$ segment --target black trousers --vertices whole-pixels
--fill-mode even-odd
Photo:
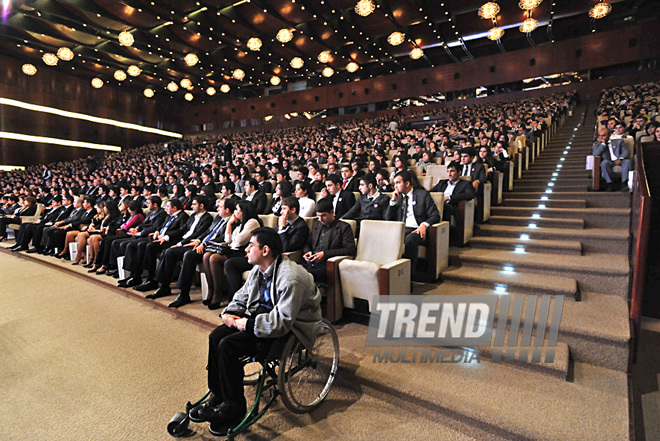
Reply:
[[[185,253],[193,249],[191,246],[180,246],[178,247],[170,247],[162,253],[160,262],[156,270],[154,280],[166,285],[170,284],[172,280],[175,267],[178,261],[183,260]]]
[[[253,265],[248,263],[248,258],[244,256],[242,257],[234,257],[227,260],[224,264],[224,270],[227,281],[227,286],[229,298],[233,298],[233,295],[241,288],[244,283],[242,276],[244,272],[252,269]]]
[[[320,262],[303,262],[303,267],[310,273],[311,273],[316,283],[327,283],[327,260],[325,259]]]
[[[45,242],[45,246],[52,248],[56,248],[62,252],[67,232],[72,230],[70,229],[60,229],[56,227],[47,227],[44,229],[42,243]]]
[[[411,267],[413,271],[417,268],[418,250],[419,245],[428,245],[428,234],[426,239],[422,239],[422,237],[417,233],[412,232],[416,229],[407,227],[405,228],[404,251],[403,258],[407,258],[411,260]]]
[[[141,277],[142,273],[146,269],[148,273],[148,279],[152,280],[155,276],[157,256],[164,250],[172,246],[168,241],[162,244],[150,241],[146,238],[139,239],[127,242],[125,249],[125,256],[123,268],[130,272],[131,277]]]
[[[192,248],[194,247],[185,247],[186,251],[183,255],[183,265],[178,280],[177,284],[181,291],[181,295],[188,295],[190,291],[192,284],[197,264],[202,264],[204,253],[199,253]]]
[[[95,261],[95,265],[98,266],[105,265],[114,268],[116,265],[116,258],[111,262],[111,256],[112,246],[115,241],[122,239],[126,239],[127,235],[125,233],[121,233],[118,235],[113,235],[105,237],[101,242]]]
[[[109,251],[108,261],[108,265],[112,268],[116,268],[117,262],[117,258],[121,256],[125,256],[126,248],[131,242],[136,241],[142,239],[140,238],[133,237],[126,235],[113,241],[111,247]]]
[[[208,387],[213,393],[239,412],[245,413],[246,409],[243,381],[244,373],[243,366],[239,360],[245,356],[266,356],[274,340],[270,339],[259,338],[251,333],[240,331],[223,324],[210,333],[209,340],[208,365]]]
[[[27,247],[32,236],[31,230],[32,232],[33,223],[25,223],[20,225],[18,232],[16,235],[16,243],[22,247]],[[28,234],[29,231],[29,236],[26,242],[25,238]]]
[[[42,242],[44,229],[47,228],[45,224],[40,223],[38,224],[33,224],[31,229],[32,237],[31,236],[33,246],[40,248],[45,245]]]

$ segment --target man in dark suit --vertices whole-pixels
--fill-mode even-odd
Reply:
[[[202,238],[202,236],[213,222],[213,218],[207,211],[206,206],[208,202],[206,198],[197,195],[193,200],[192,208],[195,214],[189,218],[185,228],[182,230],[184,234],[168,238],[170,242],[175,244],[163,253],[154,277],[141,285],[134,288],[142,293],[158,287],[160,281],[160,288],[153,294],[146,297],[152,299],[171,295],[170,285],[176,262],[183,259],[185,253],[190,250],[193,242]],[[175,308],[185,305],[191,301],[187,293],[182,293],[168,306]]]
[[[376,174],[376,179],[377,187],[378,191],[383,192],[389,192],[393,191],[393,187],[389,182],[389,174],[387,170],[381,169]]]
[[[444,193],[444,199],[443,220],[447,221],[451,221],[451,216],[455,216],[458,212],[458,205],[460,201],[473,199],[476,195],[474,188],[469,182],[460,178],[460,172],[461,166],[457,162],[453,161],[447,167],[447,171],[449,179],[439,181],[431,190],[433,192],[440,192]]]
[[[598,133],[598,137],[597,141],[592,148],[593,156],[601,156],[601,173],[607,184],[607,191],[614,191],[617,189],[612,177],[616,174],[613,170],[613,166],[617,166],[621,167],[621,181],[620,191],[628,191],[627,181],[631,165],[629,158],[629,152],[625,145],[624,139],[610,139],[610,132],[606,129],[600,129]]]
[[[418,245],[428,245],[427,229],[432,225],[440,221],[440,215],[437,207],[429,192],[422,188],[413,188],[413,180],[412,173],[406,170],[398,172],[394,179],[394,191],[388,208],[385,215],[386,220],[405,222],[404,258],[410,259],[412,269],[416,268],[418,253]]]
[[[356,219],[359,221],[366,219],[375,220],[381,220],[385,219],[385,212],[389,205],[390,197],[379,192],[377,187],[376,180],[373,174],[368,174],[360,178],[359,188],[361,195],[350,210],[341,218],[344,219]]]
[[[250,178],[245,182],[244,187],[245,192],[241,198],[250,202],[255,208],[257,214],[264,214],[266,210],[267,204],[267,197],[265,193],[258,190],[259,185],[256,179]]]
[[[62,208],[58,211],[56,216],[52,220],[50,216],[48,221],[42,221],[40,220],[32,224],[31,230],[33,247],[28,250],[28,253],[43,253],[44,251],[45,242],[43,242],[43,234],[46,228],[51,227],[56,223],[64,220],[70,217],[74,209],[74,197],[70,195],[66,195],[62,200]],[[82,210],[82,206],[80,206],[80,210]]]
[[[42,243],[44,243],[45,247],[44,255],[55,255],[55,249],[62,250],[65,241],[66,232],[76,229],[80,229],[81,225],[89,225],[96,214],[94,206],[95,201],[95,197],[91,196],[79,199],[78,203],[80,207],[79,209],[72,211],[71,215],[66,219],[54,223],[52,227],[46,228],[43,233]],[[63,250],[65,253],[69,250]]]
[[[478,192],[483,191],[483,187],[487,180],[487,176],[485,168],[482,163],[473,163],[476,153],[475,148],[467,147],[462,149],[460,153],[461,161],[461,176],[470,176],[474,189]]]
[[[359,191],[359,183],[357,178],[353,176],[353,172],[349,164],[342,165],[340,170],[342,179],[342,183],[341,188],[346,191],[355,192]]]
[[[227,137],[222,137],[222,141],[220,146],[223,152],[223,159],[226,165],[230,164],[232,160],[232,152],[233,148]]]
[[[327,260],[332,257],[339,256],[355,256],[356,250],[354,236],[350,225],[336,218],[330,198],[320,199],[316,207],[318,218],[314,223],[310,237],[303,249],[304,267],[313,275],[315,283],[327,283]]]
[[[182,209],[182,203],[175,198],[165,204],[165,211],[168,216],[164,219],[158,230],[146,237],[142,237],[136,240],[130,241],[127,243],[123,267],[130,275],[126,278],[119,281],[117,286],[124,287],[132,287],[142,284],[142,280],[141,276],[144,269],[148,270],[148,279],[153,279],[156,268],[156,260],[159,253],[173,244],[168,239],[172,237],[176,237],[185,227],[189,217]]]
[[[300,207],[297,198],[293,196],[288,196],[282,202],[281,215],[278,222],[278,233],[282,241],[284,253],[301,250],[308,240],[309,236],[309,229],[304,219],[298,215]],[[242,274],[251,269],[253,265],[249,264],[246,256],[229,258],[224,265],[225,275],[227,279],[228,293],[229,297],[233,297],[233,294],[243,285]]]
[[[273,188],[271,183],[267,181],[267,174],[265,170],[258,170],[255,174],[255,178],[259,185],[258,190],[264,193],[273,193]]]
[[[321,191],[321,198],[329,200],[332,204],[335,217],[340,218],[347,212],[350,210],[355,203],[355,196],[351,191],[343,190],[341,189],[342,179],[335,175],[328,175],[326,178],[326,188]]]
[[[28,223],[21,223],[16,239],[16,243],[11,249],[16,252],[21,251],[28,250],[28,246],[34,235],[34,230],[37,226],[54,222],[58,220],[58,216],[66,211],[62,204],[62,197],[56,194],[51,201],[51,207],[47,210],[45,210],[37,221]]]

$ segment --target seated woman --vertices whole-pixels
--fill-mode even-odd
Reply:
[[[416,166],[422,166],[424,171],[422,172],[427,173],[427,167],[430,165],[435,165],[435,162],[432,161],[430,153],[428,151],[424,151],[421,158],[420,159],[416,164]]]
[[[110,235],[110,234],[101,242],[94,263],[94,267],[88,271],[89,273],[105,274],[110,267],[111,244],[115,240],[127,237],[127,231],[140,225],[144,220],[144,216],[140,202],[134,200],[129,203],[128,208],[130,215],[129,219],[119,227],[120,231],[118,234]]]
[[[492,183],[493,181],[493,173],[499,169],[500,164],[495,158],[490,148],[486,146],[480,146],[477,161],[483,164],[487,174],[487,180]]]
[[[35,216],[37,209],[37,199],[31,195],[23,198],[19,196],[19,204],[22,203],[22,207],[12,215],[7,215],[1,218],[0,219],[0,242],[6,238],[6,233],[7,225],[21,222],[21,218],[25,216]]]
[[[398,173],[398,172],[407,170],[408,168],[407,160],[405,160],[403,156],[399,155],[398,155],[393,158],[393,159],[392,163],[395,168],[395,169],[394,173]]]
[[[295,195],[298,200],[300,207],[299,216],[304,217],[311,217],[316,214],[315,210],[316,204],[314,199],[315,195],[311,188],[310,184],[305,181],[297,181],[296,186]]]
[[[287,197],[292,195],[293,191],[293,187],[291,183],[287,181],[281,181],[277,183],[275,188],[275,192],[270,203],[270,205],[266,211],[266,214],[273,214],[280,217],[281,211],[281,202]]]
[[[196,186],[191,184],[185,187],[185,193],[184,191],[185,198],[181,201],[183,205],[183,210],[191,210],[192,202],[194,198],[197,194],[197,188]]]
[[[102,214],[103,217],[100,223],[93,222],[87,230],[81,232],[77,235],[78,255],[72,265],[78,265],[85,256],[85,248],[88,242],[90,243],[89,264],[83,267],[91,267],[96,256],[96,252],[100,244],[101,239],[108,235],[108,230],[114,232],[121,226],[122,214],[119,210],[116,201],[108,201],[103,208],[97,208],[98,212]]]
[[[260,227],[261,223],[254,207],[249,201],[241,200],[238,203],[233,215],[228,219],[225,235],[225,241],[228,246],[228,250],[223,251],[223,253],[206,252],[203,257],[202,266],[202,270],[206,276],[209,293],[209,303],[208,308],[212,310],[220,308],[220,304],[222,297],[222,281],[224,274],[224,263],[228,258],[243,256],[253,230]]]
[[[96,214],[89,225],[81,225],[80,229],[72,229],[66,233],[63,251],[55,256],[57,258],[63,258],[69,254],[69,244],[75,241],[82,231],[83,233],[90,228],[94,228],[98,229],[106,215],[105,212],[105,202],[101,201],[96,203]],[[78,255],[83,254],[79,251],[83,248],[78,248],[79,252]]]

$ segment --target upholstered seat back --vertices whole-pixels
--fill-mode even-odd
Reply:
[[[361,223],[361,228],[356,260],[376,263],[382,265],[392,262],[402,257],[405,231],[405,226],[404,222],[364,220]]]

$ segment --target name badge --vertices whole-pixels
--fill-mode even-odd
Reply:
[[[377,208],[378,208],[378,204],[374,204],[374,207]]]
[[[412,204],[412,206],[415,206],[416,205],[416,201],[413,201]]]

